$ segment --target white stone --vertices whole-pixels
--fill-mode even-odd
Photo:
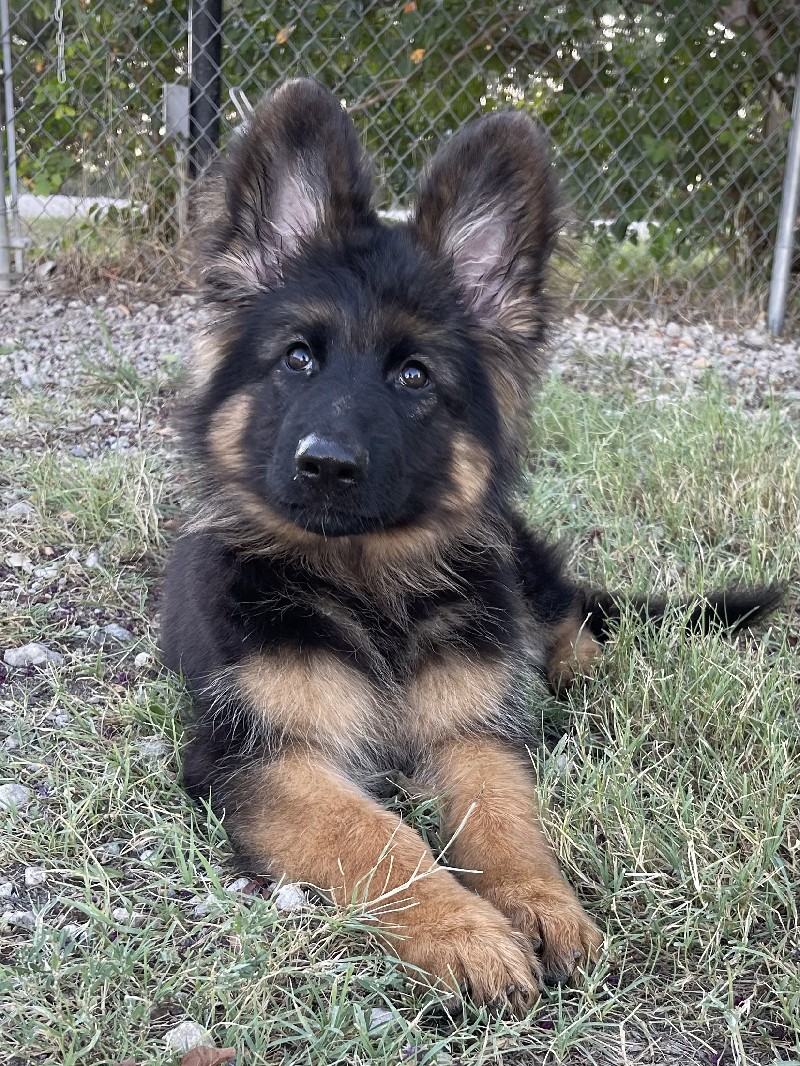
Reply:
[[[96,551],[90,551],[86,557],[84,564],[85,567],[91,569],[97,568],[101,566],[101,555]]]
[[[62,928],[62,932],[67,939],[76,940],[81,939],[87,932],[89,928],[89,923],[67,923]]]
[[[157,758],[163,756],[168,751],[168,747],[165,741],[159,737],[151,737],[140,740],[138,746],[140,754],[146,758]]]
[[[36,512],[33,506],[29,503],[25,501],[19,501],[6,508],[6,514],[10,516],[23,519],[34,516]]]
[[[131,632],[117,623],[110,623],[103,627],[103,631],[111,638],[119,643],[127,643],[134,639]]]
[[[187,1020],[167,1032],[165,1042],[169,1049],[179,1055],[184,1055],[196,1047],[214,1047],[214,1043],[209,1033],[195,1021]]]
[[[24,881],[27,888],[42,886],[47,880],[47,872],[40,867],[27,867],[24,871]]]
[[[227,891],[234,894],[242,892],[248,888],[250,881],[248,877],[240,877],[226,887]]]
[[[396,1014],[393,1011],[382,1008],[372,1008],[370,1012],[369,1026],[368,1024],[369,1031],[373,1031],[377,1029],[388,1025],[397,1020]]]
[[[192,901],[194,904],[192,912],[195,917],[205,917],[214,910],[218,901],[210,892],[205,898],[197,897]]]
[[[7,649],[4,653],[4,662],[8,665],[14,667],[21,667],[31,665],[40,665],[50,662],[59,665],[63,663],[63,656],[40,643],[32,642],[21,647]]]
[[[307,898],[304,892],[298,885],[292,884],[284,884],[274,894],[272,898],[277,910],[287,913],[299,910],[307,905]]]
[[[22,569],[28,572],[32,571],[33,567],[29,557],[20,553],[9,553],[5,558],[6,565],[14,569]]]
[[[0,899],[11,899],[15,894],[15,887],[12,881],[7,881],[0,884]]]
[[[35,928],[36,920],[33,911],[11,911],[3,915],[3,919],[7,924],[17,928],[32,930]]]
[[[31,791],[27,787],[17,783],[0,784],[0,809],[8,810],[14,808],[22,810],[30,801]]]
[[[142,669],[148,666],[151,661],[151,656],[145,652],[139,652],[134,659],[134,667],[137,669]]]

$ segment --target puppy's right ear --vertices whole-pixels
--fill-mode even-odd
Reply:
[[[371,170],[354,128],[335,96],[311,79],[301,79],[283,84],[259,104],[245,131],[237,137],[227,163],[207,179],[208,194],[199,236],[199,277],[211,298],[220,303],[241,303],[280,284],[285,264],[317,236],[353,227],[373,219]]]

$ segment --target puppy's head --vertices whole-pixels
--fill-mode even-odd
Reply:
[[[211,325],[197,352],[191,433],[215,491],[234,499],[250,527],[309,549],[315,538],[364,538],[393,533],[412,542],[417,529],[455,537],[505,490],[540,363],[546,313],[545,268],[557,231],[556,188],[546,150],[532,122],[520,112],[484,117],[450,139],[421,180],[414,214],[407,223],[389,228],[380,223],[372,207],[372,177],[353,127],[336,98],[312,81],[288,82],[263,101],[220,174],[214,177],[198,257],[198,272],[211,306]]]

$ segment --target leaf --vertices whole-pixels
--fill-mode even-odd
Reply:
[[[276,43],[280,45],[286,45],[288,38],[295,28],[295,25],[291,25],[281,29],[276,33],[275,38]]]
[[[409,14],[413,13],[417,11],[417,4],[413,0],[409,0],[409,2],[405,3],[402,10],[404,14]]]
[[[417,64],[421,62],[425,55],[425,48],[417,48],[410,53],[410,58],[412,63]]]
[[[231,1047],[227,1048],[218,1048],[199,1046],[194,1048],[181,1058],[179,1066],[217,1066],[217,1064],[229,1061],[236,1057],[236,1049]]]

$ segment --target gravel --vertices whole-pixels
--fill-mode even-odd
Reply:
[[[143,376],[165,375],[165,359],[184,360],[202,325],[204,313],[191,293],[176,297],[163,304],[115,304],[112,297],[101,297],[92,304],[16,292],[0,306],[0,370],[22,387],[48,387],[62,394],[76,386],[88,365],[99,371],[122,359]],[[757,403],[772,392],[787,391],[800,401],[800,345],[798,337],[773,338],[760,321],[739,331],[701,322],[664,321],[655,315],[628,324],[578,313],[566,318],[553,337],[552,349],[557,370],[566,370],[586,351],[596,356],[622,352],[629,361],[682,383],[699,382],[712,367],[750,403]],[[87,412],[85,429],[72,446],[92,455],[102,448],[137,448],[139,435],[138,414],[129,405],[115,412],[106,409]]]
[[[554,333],[551,344],[555,372],[568,377],[577,376],[575,368],[582,365],[581,356],[590,355],[594,364],[603,363],[604,357],[625,358],[634,382],[644,394],[672,382],[683,390],[691,391],[706,379],[709,371],[715,371],[746,405],[757,408],[777,392],[795,403],[800,401],[800,338],[787,336],[775,339],[761,323],[743,331],[726,329],[707,323],[662,322],[655,317],[624,323],[592,318],[577,312]]]

